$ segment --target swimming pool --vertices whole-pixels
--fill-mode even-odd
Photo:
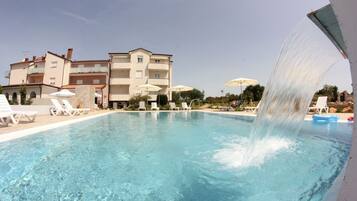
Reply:
[[[199,112],[155,112],[141,113],[116,113],[40,133],[0,144],[0,200],[99,200],[192,201],[262,201],[321,200],[342,168],[348,156],[352,129],[351,124],[315,124],[306,121],[302,131],[295,139],[289,139],[291,143],[286,149],[276,152],[258,163],[248,166],[234,166],[233,157],[222,160],[224,150],[248,139],[252,123],[229,115],[218,115]]]

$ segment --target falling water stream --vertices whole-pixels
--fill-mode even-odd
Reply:
[[[336,63],[342,59],[341,55],[325,35],[311,22],[307,18],[297,25],[289,35],[284,42],[273,71],[267,83],[257,115],[252,127],[249,139],[240,140],[239,142],[226,148],[219,150],[213,157],[221,163],[233,168],[242,168],[252,166],[260,166],[266,160],[277,152],[291,147],[294,143],[295,137],[299,132],[313,95],[328,70]]]

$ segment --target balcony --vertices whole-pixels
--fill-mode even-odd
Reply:
[[[149,63],[148,68],[150,70],[169,70],[169,66],[168,64],[160,63]]]
[[[31,74],[44,73],[44,68],[29,68],[28,70],[28,74]]]
[[[163,86],[169,85],[169,80],[167,79],[155,79],[149,78],[148,81],[149,84],[156,85],[165,85]]]
[[[130,99],[130,95],[128,94],[110,94],[109,97],[109,101],[128,101]]]
[[[75,67],[77,68],[72,68],[70,69],[70,73],[107,73],[108,71],[108,67]]]
[[[130,78],[111,78],[110,80],[110,84],[113,85],[130,85]]]
[[[115,69],[113,70],[118,69],[130,69],[131,67],[131,63],[127,62],[129,63],[114,63],[111,65],[111,69]]]

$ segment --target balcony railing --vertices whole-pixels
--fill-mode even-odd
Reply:
[[[75,67],[77,68],[72,68],[70,69],[70,73],[107,73],[108,71],[108,67]]]
[[[148,65],[148,69],[151,70],[169,70],[169,66],[168,64],[160,63],[149,63]]]
[[[43,73],[44,73],[44,68],[29,68],[28,70],[28,74]]]
[[[131,67],[131,63],[127,62],[128,63],[113,63],[111,66],[112,69],[130,69]]]
[[[149,78],[148,81],[149,84],[156,85],[169,85],[169,80],[167,79],[155,79]]]
[[[110,84],[113,85],[129,85],[130,83],[130,78],[111,78],[110,80]]]

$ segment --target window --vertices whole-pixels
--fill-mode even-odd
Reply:
[[[160,60],[159,59],[155,59],[155,63],[160,63]]]
[[[137,78],[142,78],[143,76],[143,71],[141,70],[137,70],[135,76]]]
[[[83,84],[83,80],[76,80],[76,84]]]
[[[139,63],[143,63],[143,56],[138,56],[137,61]]]
[[[160,79],[160,74],[159,73],[155,73],[154,76],[155,79]]]
[[[33,90],[30,94],[30,98],[33,99],[31,98],[36,98],[36,94]]]
[[[57,66],[57,61],[52,61],[51,64],[51,68],[56,68]]]
[[[53,85],[55,84],[55,77],[50,77],[50,84]]]
[[[100,84],[100,80],[98,79],[94,79],[93,82],[93,84]]]

